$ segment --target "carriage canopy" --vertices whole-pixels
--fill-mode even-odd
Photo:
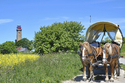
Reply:
[[[85,40],[90,43],[91,43],[97,40],[102,33],[103,33],[102,39],[104,37],[105,33],[107,33],[110,39],[114,42],[118,43],[120,46],[121,49],[123,42],[123,36],[121,31],[119,27],[119,25],[109,22],[103,21],[99,22],[97,22],[91,25],[88,29],[86,33],[86,37]]]

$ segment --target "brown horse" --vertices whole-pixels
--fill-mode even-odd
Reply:
[[[100,51],[102,52],[100,47],[96,48],[89,44],[88,42],[80,43],[81,46],[80,46],[80,51],[81,51],[80,58],[83,65],[83,79],[84,81],[87,80],[87,76],[86,76],[86,67],[88,69],[88,78],[91,77],[93,75],[93,67],[92,67],[92,63],[96,62],[96,58],[97,58],[97,56],[99,56],[100,55]],[[99,50],[100,50],[100,51]]]
[[[108,81],[109,80],[108,73],[108,69],[107,64],[111,65],[110,66],[111,72],[111,77],[110,81],[114,81],[114,77],[115,79],[117,77],[116,72],[116,70],[118,62],[120,55],[120,49],[118,45],[109,43],[107,43],[103,46],[102,50],[103,48],[103,62],[105,69],[106,76],[105,81]]]

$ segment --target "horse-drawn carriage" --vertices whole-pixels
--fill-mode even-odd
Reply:
[[[80,56],[83,66],[83,72],[84,70],[83,76],[83,80],[87,80],[86,69],[88,69],[88,78],[90,78],[90,80],[93,75],[93,68],[99,67],[97,66],[100,64],[104,65],[105,69],[106,76],[105,81],[108,81],[109,79],[108,75],[108,71],[107,64],[111,65],[110,66],[111,72],[111,76],[110,81],[114,81],[114,77],[115,78],[120,75],[120,65],[119,61],[120,55],[120,50],[123,44],[123,36],[121,31],[119,27],[120,26],[113,23],[109,22],[101,21],[102,22],[97,22],[91,25],[88,29],[86,33],[85,42],[81,43],[80,48]],[[110,38],[110,43],[108,42],[104,42],[103,39],[106,35],[107,36]]]

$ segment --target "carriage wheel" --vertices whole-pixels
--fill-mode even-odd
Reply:
[[[116,72],[117,76],[120,76],[120,64],[118,60],[118,62]]]

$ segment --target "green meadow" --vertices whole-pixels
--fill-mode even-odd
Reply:
[[[79,70],[83,67],[82,66],[79,55],[76,53],[53,53],[49,54],[39,55],[40,56],[37,60],[30,62],[32,61],[26,60],[25,62],[15,66],[11,70],[8,66],[6,69],[0,69],[0,83],[61,83],[61,81],[72,79],[73,77],[77,75],[81,74],[83,73]],[[121,50],[121,56],[122,54],[125,58],[125,46],[124,44]],[[121,65],[121,66],[125,71],[125,65]]]
[[[18,65],[14,66],[14,68],[12,69],[7,68],[3,70],[1,68],[0,73],[0,83],[59,83],[63,80],[67,80],[73,78],[73,76],[77,75],[81,73],[83,73],[79,70],[83,67],[82,66],[79,55],[75,53],[51,53],[53,54],[49,54],[41,55],[39,59],[35,61],[32,62],[27,60],[26,59],[25,63]]]

